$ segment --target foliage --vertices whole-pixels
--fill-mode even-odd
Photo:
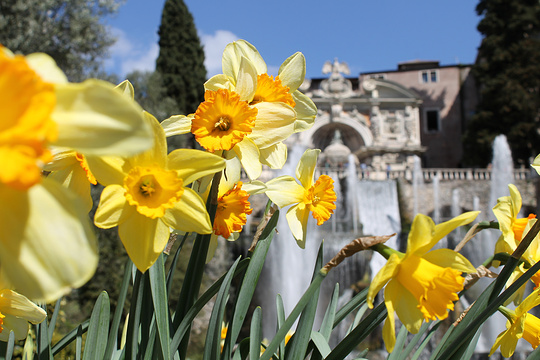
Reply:
[[[187,114],[195,112],[199,104],[203,99],[204,91],[203,84],[206,79],[206,70],[204,66],[204,53],[194,23],[193,18],[183,0],[166,0],[164,7],[160,27],[158,33],[160,50],[156,65],[156,69],[161,75],[169,97],[173,98],[176,102],[181,114]]]
[[[79,81],[87,77],[89,73],[97,71],[101,60],[107,53],[108,48],[114,43],[115,39],[103,22],[103,18],[115,13],[123,0],[43,0],[37,1],[15,0],[2,0],[0,4],[0,43],[15,52],[26,54],[36,52],[43,52],[49,54],[72,81]]]
[[[477,112],[468,125],[464,139],[467,156],[464,160],[471,165],[485,166],[491,158],[491,146],[496,135],[503,134],[507,136],[516,164],[525,165],[530,163],[530,158],[540,152],[540,137],[537,130],[540,123],[540,2],[533,0],[514,1],[496,0],[481,0],[476,9],[477,13],[483,17],[477,27],[483,38],[479,50],[477,63],[473,66],[473,73],[480,86],[481,97]]]

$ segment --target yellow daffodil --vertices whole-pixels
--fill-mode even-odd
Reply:
[[[0,292],[0,341],[7,341],[9,336],[10,331],[13,331],[15,336],[15,340],[21,340],[26,338],[29,327],[28,323],[37,324],[42,322],[46,317],[46,312],[22,295],[10,289],[2,289]]]
[[[250,184],[246,186],[240,181],[240,176],[241,164],[237,158],[227,160],[218,188],[217,203],[218,201],[213,227],[213,231],[207,256],[207,262],[212,259],[218,244],[218,235],[232,242],[237,239],[247,220],[247,215],[252,213],[249,200],[250,193],[254,191],[253,189],[259,189]],[[202,188],[207,190],[202,196],[205,198],[208,196],[208,187],[203,184]]]
[[[536,349],[540,343],[540,319],[528,313],[534,307],[540,304],[540,287],[529,295],[515,310],[511,310],[504,307],[500,307],[500,312],[504,314],[508,319],[506,326],[507,329],[499,334],[490,352],[489,357],[500,347],[501,353],[503,356],[508,358],[512,356],[516,348],[517,343],[520,338],[524,339],[532,345],[533,349]]]
[[[463,272],[475,272],[475,268],[464,256],[450,249],[438,249],[429,251],[437,242],[459,226],[467,224],[474,220],[479,212],[469,212],[458,216],[446,222],[435,225],[432,219],[427,216],[420,214],[415,217],[408,237],[407,250],[405,254],[395,251],[388,259],[386,264],[373,279],[368,292],[367,303],[371,309],[376,295],[385,285],[384,300],[388,311],[388,315],[383,328],[383,337],[387,350],[391,353],[395,345],[395,322],[394,311],[410,333],[416,334],[424,320],[445,319],[448,315],[447,309],[453,310],[454,306],[453,302],[458,300],[457,292],[463,289]]]
[[[166,245],[169,238],[170,228],[188,232],[192,231],[204,234],[212,233],[212,226],[203,201],[192,189],[185,187],[197,179],[222,170],[225,165],[225,160],[215,155],[202,151],[187,149],[176,150],[167,155],[167,148],[164,130],[152,115],[145,113],[148,123],[152,124],[154,136],[154,147],[148,151],[130,158],[110,157],[89,157],[88,162],[92,171],[100,183],[106,186],[101,196],[100,203],[96,212],[94,222],[99,228],[110,228],[118,225],[119,235],[129,256],[140,271],[144,272],[154,263]]]
[[[500,251],[504,251],[505,247],[509,247],[513,251],[522,239],[525,228],[530,220],[535,219],[537,215],[531,214],[526,218],[518,218],[519,213],[522,205],[522,198],[516,186],[510,183],[508,186],[510,192],[510,196],[501,197],[497,200],[497,204],[493,207],[493,212],[499,223],[499,225],[502,235],[498,242],[497,247]]]
[[[540,175],[540,154],[536,156],[536,157],[531,165],[531,167],[533,167]]]
[[[519,213],[522,205],[522,198],[516,186],[510,183],[508,187],[511,195],[498,198],[497,203],[493,208],[493,212],[499,223],[499,227],[502,233],[495,246],[495,253],[504,252],[511,254],[515,251],[522,239],[524,234],[526,234],[530,228],[536,221],[536,215],[531,214],[526,218],[518,218]],[[531,265],[540,260],[540,253],[538,245],[538,241],[533,241],[530,246],[526,250],[523,256]],[[522,264],[515,268],[506,285],[510,285],[526,271],[525,266]],[[526,287],[525,283],[508,301],[513,301],[516,305],[520,303],[523,298]],[[530,279],[538,286],[540,279],[540,275],[535,275]]]
[[[263,163],[275,169],[280,168],[284,165],[287,157],[287,148],[282,142],[294,133],[305,130],[312,126],[316,115],[316,108],[312,100],[297,90],[305,76],[305,58],[301,53],[297,53],[288,58],[280,68],[278,77],[268,76],[266,65],[255,47],[245,41],[241,40],[227,45],[222,58],[223,74],[214,76],[205,83],[205,100],[199,107],[193,116],[184,117],[176,116],[163,122],[168,135],[184,133],[190,131],[194,134],[197,141],[210,152],[223,151],[226,158],[238,157],[248,176],[252,180],[258,178],[261,173]]]
[[[317,225],[322,225],[325,221],[329,219],[335,208],[336,195],[334,190],[333,181],[328,175],[322,175],[314,182],[314,173],[320,149],[312,150],[308,149],[302,156],[296,170],[296,176],[300,184],[292,177],[287,175],[278,177],[267,182],[266,184],[267,188],[266,193],[269,199],[275,203],[281,208],[291,205],[293,205],[287,212],[286,217],[290,228],[294,237],[301,248],[305,247],[307,224],[310,212],[317,221]]]
[[[95,238],[87,217],[87,206],[71,192],[51,179],[43,179],[41,172],[45,163],[51,161],[53,148],[71,149],[85,154],[132,154],[150,148],[152,140],[150,128],[142,116],[140,107],[135,103],[124,98],[111,84],[96,80],[88,80],[79,84],[68,83],[64,75],[51,58],[44,54],[33,54],[26,56],[14,55],[8,50],[0,46],[0,106],[3,110],[0,128],[0,161],[2,168],[0,175],[0,260],[6,281],[10,284],[17,284],[18,291],[34,300],[52,301],[71,289],[82,285],[92,276],[97,265],[97,254]]]

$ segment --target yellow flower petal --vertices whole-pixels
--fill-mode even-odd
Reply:
[[[11,315],[25,320],[34,324],[40,323],[46,318],[47,314],[43,309],[32,302],[24,296],[10,289],[4,289],[0,291],[0,312],[5,315]]]
[[[168,241],[170,233],[168,226],[163,223],[160,219],[152,219],[138,213],[134,213],[134,215],[126,219],[118,228],[120,238],[130,258],[139,271],[144,272],[155,262],[165,247]]]
[[[192,118],[193,120],[194,115],[184,116],[186,115],[174,115],[165,120],[161,122],[161,126],[163,127],[166,137],[177,135],[186,134],[191,132]]]
[[[303,249],[305,248],[305,244],[307,232],[307,224],[309,216],[309,211],[301,202],[300,204],[293,206],[287,211],[286,218],[293,235],[299,247]]]
[[[134,95],[135,91],[133,86],[129,80],[125,80],[118,85],[117,84],[116,89],[120,91],[127,99],[132,100],[134,99]]]
[[[259,160],[260,154],[259,150],[256,144],[248,137],[246,137],[232,149],[241,162],[244,169],[249,179],[254,180],[258,178],[261,174],[262,170],[262,166]]]
[[[260,151],[260,159],[261,163],[268,166],[273,169],[281,169],[285,165],[287,158],[287,146],[283,142],[279,142],[271,146],[263,149],[259,149]]]
[[[182,231],[189,232],[196,232],[202,234],[208,234],[212,232],[212,225],[204,203],[200,197],[192,190],[186,187],[182,196],[178,202],[171,208],[167,210],[162,218],[163,222],[172,228]]]
[[[91,188],[86,173],[77,161],[71,166],[61,170],[55,171],[48,175],[48,177],[57,181],[74,193],[78,195],[84,205],[87,212],[91,210],[93,205],[93,201],[91,195]]]
[[[321,150],[317,149],[309,149],[304,152],[297,166],[296,171],[296,176],[304,188],[308,189],[313,185],[315,168],[317,164],[317,160]]]
[[[126,160],[128,159],[114,156],[105,156],[101,157],[93,156],[85,156],[90,169],[100,184],[107,186],[113,184],[122,184],[125,176],[129,169],[129,164]]]
[[[294,132],[299,132],[307,130],[311,128],[314,124],[317,113],[317,108],[313,101],[307,96],[303,94],[299,91],[295,91],[292,95],[295,102],[295,106],[294,109],[297,115],[297,120],[296,118]]]
[[[431,218],[425,215],[421,214],[417,214],[413,220],[407,242],[407,253],[415,254],[416,253],[422,255],[431,249],[430,245],[433,237],[435,224]]]
[[[224,159],[216,155],[198,150],[190,149],[178,149],[171,152],[168,157],[168,168],[176,171],[179,177],[183,179],[185,186],[190,184],[197,179],[201,178],[208,175],[212,175],[224,168],[226,163]]]
[[[275,203],[281,208],[285,207],[292,204],[303,202],[305,189],[300,185],[299,185],[295,179],[288,175],[284,175],[271,180],[266,183],[267,188],[266,193],[270,200]]]
[[[218,91],[216,90],[223,89],[231,91],[234,91],[235,86],[231,78],[224,74],[219,74],[212,77],[208,80],[205,82],[204,86],[205,90]]]
[[[147,150],[129,158],[129,162],[138,166],[154,166],[165,167],[167,163],[167,145],[165,131],[156,118],[148,112],[144,111],[143,114],[146,123],[150,125],[151,129],[151,134],[153,134],[153,146]]]
[[[431,247],[435,245],[438,241],[447,235],[452,231],[460,226],[468,224],[475,220],[478,215],[481,211],[471,211],[462,214],[448,221],[435,225],[434,234],[433,238],[431,242]]]
[[[35,72],[46,82],[58,84],[67,83],[68,79],[62,71],[56,64],[53,58],[46,54],[42,53],[33,53],[25,56],[26,61]]]
[[[241,59],[239,71],[236,83],[235,91],[240,95],[240,100],[243,101],[251,102],[255,93],[257,89],[257,74],[256,70],[252,64],[244,56]]]
[[[397,275],[398,267],[401,260],[397,254],[391,254],[387,262],[381,269],[373,278],[371,282],[366,300],[369,307],[373,309],[373,302],[377,294],[391,279]]]
[[[22,340],[26,338],[28,333],[29,328],[29,324],[26,320],[9,315],[7,315],[3,318],[3,322],[2,326],[5,330],[0,333],[0,341],[8,342],[10,329],[14,332],[15,340]]]
[[[418,333],[424,319],[422,312],[418,308],[418,303],[412,294],[407,291],[399,281],[391,280],[387,285],[384,292],[385,302],[389,312],[392,307],[397,314],[400,320],[410,333],[414,334]],[[393,304],[389,307],[389,303]]]
[[[257,117],[252,131],[248,137],[255,142],[259,148],[265,148],[283,141],[294,133],[294,123],[296,119],[296,114],[292,107],[283,103],[277,103],[261,102],[254,106],[258,111]]]
[[[97,250],[95,237],[88,221],[88,216],[80,201],[54,180],[45,179],[42,184],[34,186],[26,192],[15,191],[4,186],[0,186],[0,226],[3,234],[0,238],[0,260],[5,277],[10,284],[16,284],[18,292],[32,299],[47,302],[53,301],[75,287],[82,286],[93,274],[97,265]]]
[[[97,80],[88,80],[79,84],[61,84],[55,86],[57,105],[52,115],[54,120],[62,130],[59,135],[55,145],[74,149],[85,154],[101,155],[114,154],[121,156],[128,155],[148,149],[152,144],[152,140],[150,128],[142,115],[142,109],[135,102],[128,99],[110,83]]]
[[[113,184],[115,185],[110,185],[104,188],[101,194],[100,202],[95,214],[94,221],[96,226],[105,229],[111,228],[117,226],[133,215],[136,211],[134,206],[129,205],[125,196],[126,190],[120,185]]]
[[[238,40],[227,45],[223,53],[222,64],[223,73],[236,81],[239,70],[242,56],[246,58],[252,62],[258,74],[266,73],[267,69],[266,64],[256,48],[251,44],[244,40]]]
[[[459,271],[467,273],[472,273],[477,272],[475,268],[469,260],[462,255],[453,250],[447,249],[437,249],[427,253],[422,256],[425,260],[438,265],[442,267],[450,267]]]
[[[267,74],[261,74],[257,76],[257,84],[256,91],[249,101],[251,106],[263,102],[282,102],[294,108],[295,104],[292,96],[289,91],[289,87],[282,84],[281,80],[277,75],[274,80],[274,77]]]
[[[297,52],[292,55],[283,62],[279,69],[278,74],[284,86],[289,87],[291,93],[297,90],[304,80],[306,72],[306,64],[304,54]]]

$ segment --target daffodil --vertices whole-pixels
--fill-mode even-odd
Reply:
[[[313,125],[316,114],[316,108],[312,100],[297,90],[305,76],[305,58],[301,53],[297,53],[288,58],[281,66],[278,74],[275,78],[267,74],[266,64],[256,49],[244,40],[240,40],[227,45],[222,58],[223,74],[214,76],[205,83],[205,100],[199,107],[193,116],[181,117],[174,117],[165,121],[164,126],[168,134],[180,134],[191,130],[198,142],[207,150],[213,152],[222,152],[226,158],[238,157],[249,178],[253,180],[260,176],[263,163],[275,169],[280,168],[284,165],[287,157],[287,146],[282,142],[294,133],[308,129]]]
[[[132,154],[150,148],[152,140],[150,128],[142,116],[140,107],[135,103],[124,98],[111,84],[96,80],[88,80],[79,84],[68,83],[64,75],[51,58],[44,54],[33,54],[26,56],[14,55],[8,50],[0,46],[0,107],[2,111],[0,130],[0,161],[2,168],[0,175],[0,260],[6,281],[10,284],[17,284],[18,291],[33,300],[52,301],[71,289],[82,285],[92,276],[97,265],[97,252],[95,238],[87,217],[87,206],[75,195],[52,179],[44,179],[41,174],[44,164],[52,160],[52,148],[72,149],[82,154]]]
[[[0,292],[0,341],[7,341],[11,330],[13,331],[15,336],[15,340],[21,340],[26,338],[29,327],[28,323],[37,324],[42,322],[46,317],[46,312],[24,296],[10,289],[2,289]]]
[[[522,198],[516,186],[510,183],[508,187],[511,195],[498,198],[497,203],[493,208],[493,212],[499,223],[499,227],[502,233],[495,246],[495,253],[504,252],[511,254],[515,251],[522,239],[523,235],[527,233],[530,228],[536,221],[536,215],[531,214],[526,218],[518,218],[522,203]],[[538,245],[538,241],[533,241],[530,246],[526,250],[523,256],[531,265],[540,260],[540,253]],[[515,268],[507,283],[508,285],[512,283],[526,271],[523,263]],[[512,297],[509,301],[513,301],[516,305],[520,303],[523,298],[526,287],[525,283]],[[530,279],[538,286],[540,279],[540,275],[535,275]]]
[[[489,357],[500,347],[501,353],[504,357],[511,357],[515,351],[517,343],[520,338],[524,339],[532,345],[533,349],[536,349],[540,343],[540,319],[528,313],[534,307],[540,304],[540,288],[536,288],[515,310],[511,310],[504,307],[500,307],[500,312],[504,314],[508,319],[506,326],[507,329],[499,334],[490,352]]]
[[[213,225],[213,231],[207,256],[207,262],[212,259],[218,244],[218,235],[230,241],[235,241],[239,235],[247,221],[247,215],[251,214],[253,210],[249,201],[250,193],[260,192],[260,185],[263,183],[257,181],[253,184],[247,184],[247,187],[240,179],[240,173],[241,165],[236,157],[227,161],[226,167],[223,171],[223,175],[219,184],[218,191],[217,202],[218,202]],[[264,183],[261,187],[265,188]]]
[[[105,185],[94,219],[96,225],[101,228],[110,228],[118,226],[119,236],[128,254],[138,269],[142,272],[146,271],[156,260],[165,247],[169,238],[170,228],[188,232],[192,231],[203,234],[212,233],[212,226],[204,202],[196,192],[186,186],[197,179],[222,170],[225,165],[225,160],[213,154],[197,150],[185,149],[176,150],[167,155],[167,148],[164,130],[155,118],[148,113],[144,113],[148,122],[152,124],[154,137],[154,147],[140,155],[125,158],[115,157],[89,157],[88,162],[93,173],[101,184]]]
[[[321,225],[328,220],[336,207],[335,203],[336,199],[332,178],[326,175],[321,175],[315,182],[314,177],[314,173],[320,151],[319,149],[312,150],[308,149],[303,154],[296,169],[296,178],[299,180],[300,184],[292,177],[287,175],[281,176],[271,180],[266,183],[267,188],[266,193],[269,199],[281,208],[292,205],[287,212],[286,217],[290,228],[294,237],[301,248],[305,248],[305,243],[307,231],[307,224],[310,212],[317,221],[317,225]]]
[[[461,273],[475,272],[475,268],[464,256],[450,249],[438,249],[430,251],[435,244],[449,233],[458,227],[469,223],[475,219],[479,212],[467,212],[441,224],[435,225],[430,217],[420,214],[414,218],[407,244],[407,250],[405,254],[395,251],[390,255],[386,264],[374,277],[368,291],[367,302],[371,309],[376,295],[385,285],[384,299],[388,314],[383,329],[383,337],[387,350],[391,353],[395,345],[395,312],[400,320],[410,333],[416,334],[424,320],[445,319],[448,315],[448,310],[454,310],[454,302],[458,300],[457,293],[463,289],[464,278]]]

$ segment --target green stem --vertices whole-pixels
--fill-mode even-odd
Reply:
[[[385,245],[381,243],[369,247],[373,250],[376,251],[388,260],[391,255],[393,254],[397,254],[400,258],[406,255],[402,253]]]

